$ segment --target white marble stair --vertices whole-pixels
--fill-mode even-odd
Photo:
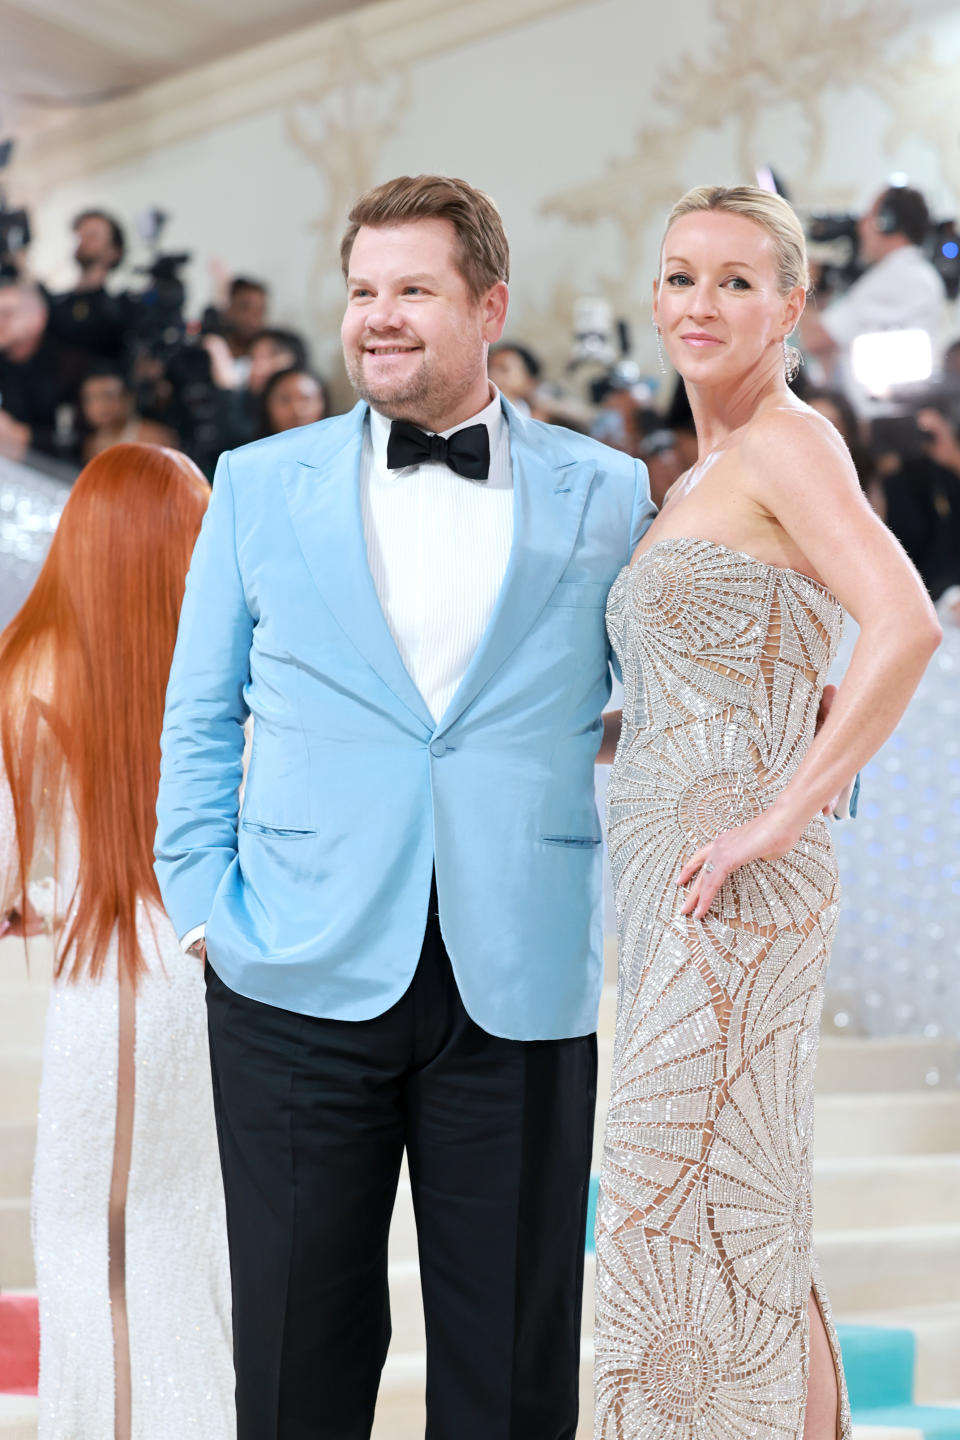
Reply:
[[[821,1157],[816,1160],[814,1176],[814,1211],[818,1227],[823,1230],[894,1227],[905,1222],[914,1225],[948,1225],[960,1221],[960,1153],[835,1157]]]
[[[960,1091],[930,1091],[864,1094],[818,1093],[814,1147],[817,1158],[841,1158],[914,1155],[953,1154],[960,1152]]]
[[[815,1231],[815,1243],[830,1299],[839,1318],[844,1319],[849,1312],[888,1309],[893,1301],[897,1307],[947,1304],[957,1299],[960,1274],[960,1222],[949,1225],[907,1225],[894,1227]]]
[[[0,1437],[4,1440],[37,1440],[37,1400],[31,1397],[0,1394]]]

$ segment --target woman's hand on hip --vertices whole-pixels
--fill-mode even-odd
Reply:
[[[803,833],[804,825],[788,819],[772,807],[746,823],[723,832],[713,841],[699,850],[684,863],[676,882],[678,886],[690,885],[690,890],[679,913],[701,919],[706,914],[725,880],[740,867],[760,859],[777,860],[794,848]]]

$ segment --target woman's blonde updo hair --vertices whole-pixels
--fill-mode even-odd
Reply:
[[[741,216],[762,226],[773,240],[778,276],[778,289],[784,296],[799,284],[806,292],[811,286],[804,234],[798,218],[789,203],[779,195],[753,186],[743,185],[730,187],[718,186],[698,187],[690,190],[675,204],[669,215],[664,235],[678,219],[688,214],[715,211]]]

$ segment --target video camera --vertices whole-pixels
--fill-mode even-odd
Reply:
[[[597,297],[580,297],[575,301],[573,319],[573,343],[567,369],[570,374],[587,366],[591,372],[587,387],[591,404],[598,405],[613,391],[628,391],[634,393],[639,402],[649,403],[654,388],[643,374],[639,365],[630,356],[632,346],[629,322],[623,318],[616,318],[610,301]]]
[[[206,469],[211,466],[220,450],[220,403],[212,377],[209,356],[185,318],[186,290],[181,273],[192,257],[189,252],[163,253],[158,246],[169,215],[155,206],[137,216],[137,230],[153,251],[149,262],[134,271],[150,280],[143,290],[129,294],[132,323],[130,332],[131,368],[138,378],[135,388],[138,412],[176,429],[186,450]]]
[[[25,209],[14,210],[8,206],[5,188],[0,187],[0,271],[16,275],[20,274],[14,257],[29,245],[31,237],[29,217]],[[12,157],[14,142],[11,137],[0,142],[0,172],[8,166]]]
[[[838,293],[848,288],[866,270],[860,259],[859,216],[847,213],[809,214],[806,225],[807,238],[812,243],[832,246],[832,251],[820,262],[822,290]],[[935,221],[931,219],[920,247],[937,270],[943,281],[947,298],[952,302],[960,293],[960,233],[955,219]]]
[[[133,307],[133,338],[137,346],[155,358],[166,361],[183,346],[187,331],[184,311],[186,292],[180,273],[192,257],[189,252],[163,254],[159,248],[160,238],[170,215],[153,206],[137,218],[137,229],[153,252],[148,264],[136,267],[135,273],[148,277],[151,283],[142,290],[130,295]]]

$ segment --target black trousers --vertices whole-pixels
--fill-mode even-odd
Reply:
[[[388,1232],[403,1152],[407,1152],[416,1218],[427,1343],[427,1440],[573,1440],[577,1426],[580,1328],[586,1215],[596,1088],[596,1037],[524,1043],[489,1036],[465,1014],[446,953],[433,899],[416,975],[404,997],[380,1017],[360,1023],[317,1019],[252,1001],[228,989],[207,964],[207,996],[214,1093],[225,1189],[233,1294],[239,1440],[368,1440],[391,1330],[387,1275]]]

